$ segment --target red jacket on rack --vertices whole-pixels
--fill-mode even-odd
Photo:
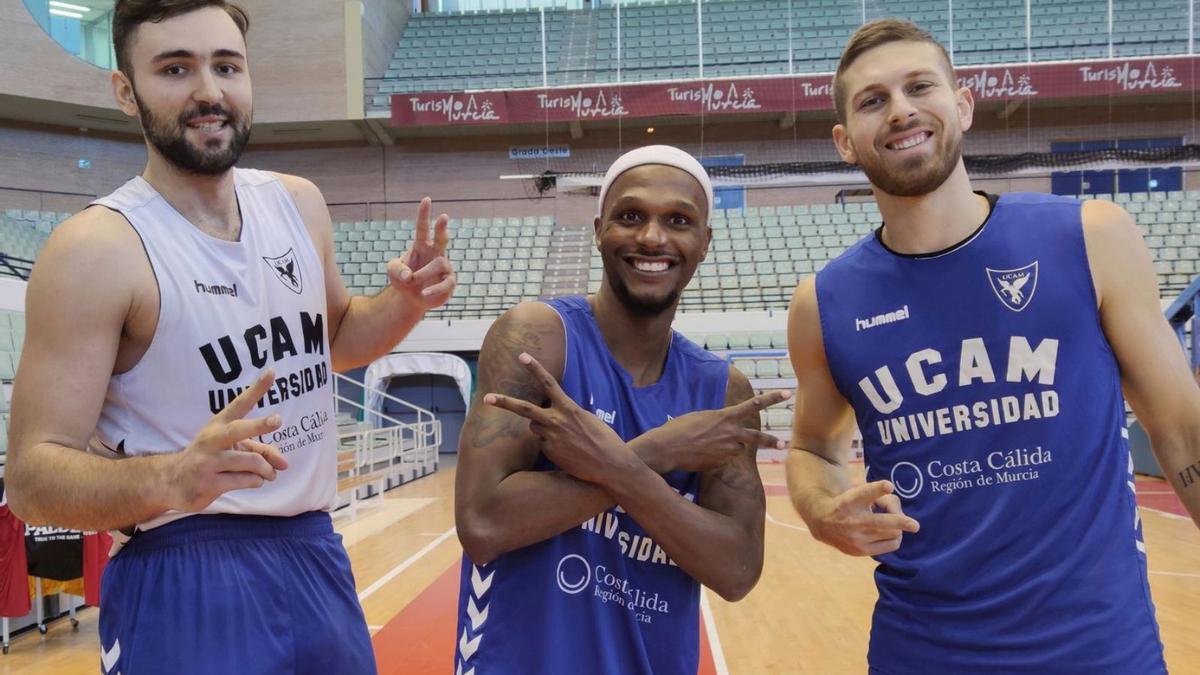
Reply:
[[[3,478],[0,478],[0,617],[21,617],[29,614],[32,608],[28,592],[27,566],[24,533],[25,529],[24,524],[9,509],[4,489]]]
[[[105,531],[84,534],[83,541],[83,572],[85,599],[87,605],[99,607],[100,602],[100,590],[103,571],[107,563],[113,541],[111,536]]]

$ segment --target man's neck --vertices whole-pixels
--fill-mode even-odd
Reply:
[[[617,361],[632,377],[635,386],[648,386],[658,381],[662,374],[671,342],[671,326],[675,313],[675,306],[655,316],[640,316],[629,311],[606,286],[602,287],[592,299],[593,314],[609,350]]]
[[[944,183],[931,193],[915,197],[898,197],[876,190],[876,198],[884,224],[882,235],[884,244],[894,252],[910,255],[920,255],[945,250],[963,241],[973,233],[987,217],[990,209],[987,199],[974,194],[962,160]]]
[[[235,191],[233,170],[214,176],[192,174],[182,171],[163,158],[153,148],[149,154],[149,160],[142,176],[170,205],[199,230],[214,237],[234,241],[239,239],[242,224]]]

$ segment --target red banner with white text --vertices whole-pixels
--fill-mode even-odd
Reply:
[[[392,125],[399,126],[496,125],[674,116],[719,115],[764,112],[832,110],[830,74],[822,75],[662,82],[658,83],[465,92],[396,94],[392,96]],[[1040,100],[1156,94],[1193,91],[1197,84],[1195,73],[1198,57],[1181,56],[966,67],[956,69],[960,85],[970,87],[977,102],[1030,98]]]

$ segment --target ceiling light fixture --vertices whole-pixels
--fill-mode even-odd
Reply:
[[[61,2],[57,0],[49,0],[48,4],[52,7],[64,9],[70,11],[85,13],[91,11],[89,7]]]

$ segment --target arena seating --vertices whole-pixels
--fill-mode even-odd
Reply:
[[[69,213],[30,210],[8,209],[0,218],[0,252],[12,256],[33,261],[54,226],[68,217]]]
[[[453,235],[450,254],[455,263],[458,288],[451,304],[429,313],[428,318],[473,318],[499,315],[503,310],[523,300],[534,299],[540,295],[543,272],[549,249],[553,220],[549,215],[540,217],[472,218],[454,219],[451,224]],[[372,294],[386,284],[386,261],[406,250],[412,239],[413,221],[366,221],[337,223],[334,232],[337,259],[351,294]]]
[[[878,225],[879,217],[874,201],[848,203],[769,206],[715,212],[712,221],[714,241],[707,261],[700,265],[682,300],[682,312],[698,312],[785,309],[797,281],[815,272]],[[454,219],[452,251],[460,287],[449,305],[431,313],[430,318],[492,318],[517,302],[539,297],[555,224],[552,216],[540,216]],[[1163,297],[1172,298],[1200,273],[1200,191],[1122,194],[1103,197],[1117,201],[1135,217],[1154,258]],[[348,287],[353,294],[371,294],[386,283],[385,261],[403,252],[412,238],[412,221],[361,221],[335,223],[336,257]],[[0,252],[33,259],[52,227],[68,213],[8,210],[0,218]],[[593,250],[586,271],[589,293],[598,289],[602,272],[598,251]]]
[[[11,383],[14,377],[24,339],[25,325],[25,317],[23,312],[0,311],[0,387]],[[6,459],[9,410],[8,394],[0,392],[0,464],[4,464]]]
[[[878,225],[879,217],[875,203],[867,201],[835,204],[765,206],[714,212],[712,249],[682,297],[682,312],[704,312],[785,309],[797,281],[815,272]],[[492,318],[518,302],[541,297],[543,276],[555,226],[552,216],[539,216],[454,219],[452,253],[460,286],[450,304],[427,315],[431,319]],[[1134,215],[1154,258],[1163,297],[1172,298],[1200,273],[1200,191],[1139,193],[1108,196]],[[412,221],[337,222],[334,231],[337,261],[351,294],[371,294],[386,283],[385,261],[403,252],[412,240]],[[785,354],[785,334],[732,332],[688,335],[714,352],[732,355],[733,362],[761,391],[791,386],[794,375]],[[0,216],[0,252],[33,259],[53,227],[70,214],[9,209]],[[0,382],[12,382],[24,339],[24,314],[0,311]],[[791,427],[790,403],[762,414],[764,428],[781,431]],[[588,291],[597,291],[602,271],[598,252],[593,250],[588,267]],[[7,413],[0,411],[0,434],[5,433]]]
[[[790,33],[791,73],[832,72],[847,36],[866,18],[893,16],[910,19],[929,29],[942,44],[951,44],[949,14],[944,0],[880,0],[862,5],[835,0],[793,1],[789,33],[786,4],[770,0],[706,0],[703,5],[704,71],[707,77],[788,74]],[[542,86],[541,14],[536,10],[414,14],[406,27],[383,79],[367,82],[369,108],[388,109],[391,93]],[[1073,59],[1110,57],[1107,4],[1099,1],[1041,0],[1032,4],[1030,40],[1027,55],[1025,3],[1018,0],[982,0],[955,4],[953,16],[954,60],[958,65]],[[621,80],[629,82],[697,77],[699,69],[696,4],[686,0],[663,2],[624,2],[621,11]],[[549,86],[617,81],[617,17],[615,7],[607,6],[585,11],[546,10],[546,60]],[[1180,0],[1135,0],[1113,4],[1111,57],[1186,54],[1188,5]]]

